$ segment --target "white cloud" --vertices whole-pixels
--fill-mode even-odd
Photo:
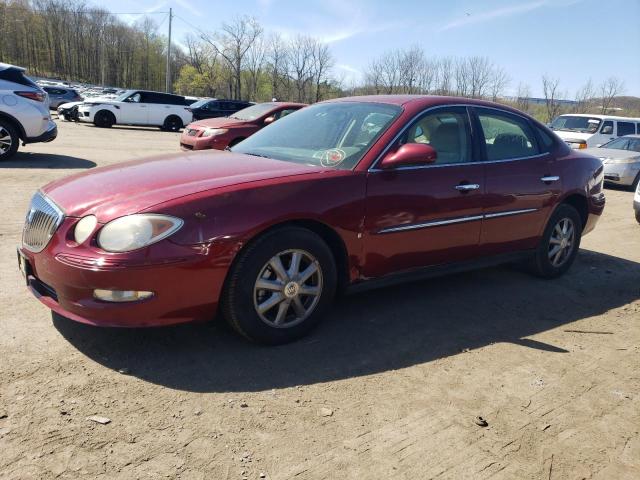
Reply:
[[[177,4],[183,8],[188,11],[193,15],[198,17],[202,17],[202,11],[201,11],[192,5],[190,1],[186,0],[175,0]]]

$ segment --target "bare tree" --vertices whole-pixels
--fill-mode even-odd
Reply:
[[[543,88],[547,117],[548,122],[552,121],[558,114],[560,110],[559,95],[560,95],[559,88],[559,78],[552,78],[546,75],[542,77]]]
[[[247,76],[248,96],[249,100],[257,101],[259,82],[260,78],[265,66],[265,60],[267,47],[262,37],[258,37],[251,45],[246,54],[243,65],[248,74]]]
[[[263,33],[263,29],[257,21],[253,18],[244,16],[245,17],[237,17],[230,23],[223,23],[221,31],[215,37],[217,41],[213,41],[208,37],[202,37],[210,43],[224,59],[227,63],[232,73],[231,78],[234,90],[233,94],[236,99],[242,99],[242,73],[243,61],[247,52],[253,44]]]
[[[575,102],[572,110],[576,113],[585,113],[589,105],[593,100],[595,96],[595,90],[591,78],[589,78],[586,84],[581,87],[575,94]]]
[[[315,41],[312,53],[312,75],[315,79],[315,101],[317,102],[321,100],[321,85],[327,81],[329,71],[333,64],[333,59],[328,45],[319,41]]]
[[[288,74],[288,64],[289,54],[287,45],[279,34],[275,33],[270,36],[268,42],[267,56],[266,57],[268,63],[267,68],[269,73],[271,88],[271,97],[277,99],[282,97],[284,93],[281,89],[285,89],[288,95],[290,77]],[[281,86],[284,81],[285,85]]]
[[[521,82],[518,86],[516,104],[517,108],[522,111],[526,113],[529,109],[530,103],[531,91],[529,85]]]
[[[501,67],[493,67],[493,69],[490,80],[490,90],[492,101],[496,102],[503,94],[505,89],[511,80],[505,70]]]
[[[616,96],[621,95],[624,91],[624,82],[616,77],[610,77],[604,81],[599,88],[602,100],[602,106],[601,110],[602,114],[606,114],[611,107]]]
[[[297,100],[301,102],[305,101],[307,86],[312,82],[313,78],[312,72],[315,43],[314,39],[308,36],[298,35],[291,40],[289,44],[289,60],[290,74],[296,89],[297,96]]]
[[[453,57],[443,57],[437,61],[438,71],[436,93],[443,95],[449,95],[453,92],[452,81],[454,76],[455,64]]]

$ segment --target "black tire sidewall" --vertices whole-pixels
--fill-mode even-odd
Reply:
[[[18,151],[20,138],[17,130],[13,124],[4,120],[0,119],[0,126],[7,130],[12,141],[12,144],[8,151],[3,154],[0,154],[0,161],[8,160],[10,158]]]
[[[534,259],[534,273],[543,278],[555,278],[564,274],[572,265],[579,251],[583,226],[581,218],[578,212],[573,206],[566,204],[561,204],[556,209],[551,216],[548,222]],[[553,230],[559,221],[565,218],[569,218],[574,224],[575,233],[574,248],[569,257],[561,266],[557,267],[553,266],[548,256],[549,243]]]
[[[163,125],[162,129],[169,131],[177,132],[183,127],[182,120],[178,117],[174,115],[167,117],[164,122]]]
[[[94,124],[98,127],[103,128],[109,128],[115,124],[115,118],[112,113],[106,110],[101,110],[95,114],[94,120]]]
[[[335,295],[337,280],[336,264],[331,251],[325,242],[316,234],[308,230],[295,227],[287,227],[270,232],[247,246],[231,269],[222,300],[224,316],[231,326],[242,335],[252,341],[265,344],[280,344],[290,342],[303,336],[315,327],[331,304]],[[254,308],[253,293],[255,282],[262,268],[275,254],[289,249],[299,249],[307,251],[317,259],[322,270],[323,286],[320,299],[314,311],[304,322],[289,328],[279,328],[271,327],[261,320]]]

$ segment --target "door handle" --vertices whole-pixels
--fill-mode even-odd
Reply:
[[[465,192],[476,190],[480,188],[480,184],[460,184],[455,187],[455,189],[464,193]]]
[[[544,176],[540,178],[541,181],[545,183],[549,183],[554,182],[559,180],[561,178],[558,176]]]

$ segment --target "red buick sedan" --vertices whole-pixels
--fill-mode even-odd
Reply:
[[[289,115],[228,151],[174,154],[100,168],[51,183],[35,194],[28,212],[18,259],[31,290],[45,305],[64,316],[86,324],[125,327],[160,325],[210,319],[219,311],[239,333],[252,340],[267,343],[287,342],[308,332],[326,312],[338,290],[354,290],[506,261],[525,260],[536,275],[552,279],[566,272],[576,257],[582,236],[593,229],[604,207],[602,162],[569,147],[543,125],[516,110],[492,103],[461,98],[410,96],[373,96],[348,98],[316,104]]]
[[[270,102],[253,105],[237,112],[229,117],[223,117],[200,120],[189,124],[183,131],[180,141],[180,145],[183,150],[192,150],[215,149],[222,150],[235,145],[267,125],[296,111],[307,104],[284,102]]]

